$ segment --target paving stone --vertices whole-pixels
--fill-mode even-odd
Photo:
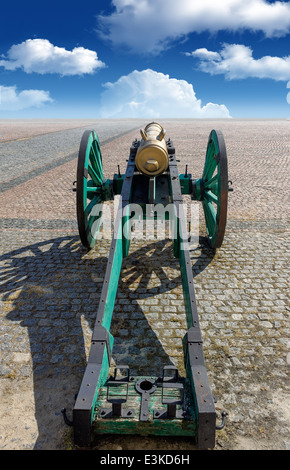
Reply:
[[[188,162],[195,177],[202,175],[206,142],[210,130],[218,125],[224,133],[228,152],[230,177],[233,181],[234,192],[230,193],[227,229],[223,247],[215,254],[201,242],[190,253],[207,369],[211,385],[218,400],[218,405],[229,413],[227,429],[221,432],[219,440],[224,448],[237,448],[239,437],[259,436],[262,427],[264,447],[271,449],[285,448],[285,442],[289,442],[289,430],[283,421],[289,398],[287,375],[289,367],[289,179],[286,164],[289,153],[289,123],[285,121],[198,121],[182,120],[166,122],[167,133],[173,140],[178,153],[180,173]],[[11,404],[17,395],[17,389],[24,386],[30,391],[34,409],[20,410],[26,421],[21,438],[14,440],[13,429],[0,441],[0,446],[11,449],[38,448],[63,448],[59,436],[65,429],[60,417],[47,424],[41,409],[46,407],[54,417],[67,402],[73,406],[73,397],[80,385],[87,358],[110,245],[109,240],[100,240],[94,250],[87,254],[80,244],[76,223],[74,195],[71,190],[75,176],[77,147],[84,128],[77,128],[34,138],[20,142],[0,143],[7,160],[3,164],[2,178],[4,183],[0,204],[1,254],[0,302],[1,310],[0,337],[1,359],[0,369],[1,411],[9,406],[12,421],[16,422],[19,409]],[[111,328],[114,337],[113,364],[128,363],[134,373],[161,375],[163,365],[176,364],[184,374],[182,339],[187,329],[178,260],[174,258],[170,240],[159,241],[133,240],[129,255],[124,261]],[[102,149],[106,177],[112,177],[119,162],[124,172],[130,143],[137,135],[133,129],[138,122],[99,123],[102,139],[107,140]],[[12,178],[9,170],[14,157],[15,171]],[[201,211],[201,235],[205,234]]]

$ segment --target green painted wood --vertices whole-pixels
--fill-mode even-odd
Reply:
[[[128,387],[128,395],[127,400],[122,406],[126,409],[134,410],[134,417],[128,418],[119,418],[115,417],[106,419],[101,418],[101,408],[111,408],[112,404],[107,401],[108,391],[108,387],[106,384],[100,389],[94,412],[93,431],[96,434],[120,434],[143,435],[178,436],[185,436],[192,437],[196,436],[197,430],[197,423],[195,413],[195,409],[189,380],[185,380],[184,388],[185,398],[185,407],[184,411],[187,411],[187,418],[179,419],[174,418],[166,419],[160,419],[154,418],[154,410],[167,410],[166,404],[162,403],[162,390],[161,385],[157,387],[154,393],[150,394],[148,406],[149,410],[148,421],[140,421],[141,401],[141,394],[137,392],[135,385],[141,379],[151,379],[156,380],[156,377],[148,377],[134,376],[133,380],[129,380]],[[164,393],[164,397],[176,400],[180,398],[180,391],[169,388]],[[114,396],[124,398],[126,392],[123,384],[120,393],[114,387]],[[177,409],[182,409],[182,405],[177,405]]]
[[[228,180],[227,159],[226,150],[222,132],[218,131],[212,130],[210,134],[208,144],[204,169],[202,177],[201,190],[201,198],[205,217],[207,233],[210,245],[214,248],[219,248],[223,240],[225,230],[227,213]]]
[[[107,294],[105,298],[101,293],[101,302],[105,302],[105,306],[102,321],[102,325],[109,331],[111,323],[114,307],[119,280],[123,257],[122,225],[121,220],[119,220],[116,228],[115,229],[114,238],[111,246],[111,250],[113,253],[113,257],[112,262],[110,261],[108,262],[106,275],[105,276],[105,282],[103,286],[103,290],[107,289]],[[108,289],[106,284],[106,283],[108,284]]]
[[[175,224],[174,255],[179,257],[188,333],[183,341],[187,375],[184,382],[185,398],[182,409],[186,411],[186,419],[157,419],[154,411],[167,408],[162,399],[160,383],[150,396],[148,421],[140,420],[141,395],[135,388],[136,383],[141,377],[131,378],[128,383],[128,395],[122,407],[134,410],[134,417],[113,418],[103,419],[101,413],[101,408],[109,408],[113,405],[107,400],[108,386],[107,378],[110,364],[108,342],[112,351],[114,338],[109,332],[113,313],[123,258],[128,254],[130,243],[130,231],[128,222],[130,218],[129,205],[132,198],[132,181],[134,177],[134,162],[128,164],[125,178],[115,178],[115,187],[122,188],[120,205],[115,222],[115,230],[112,242],[94,330],[88,364],[81,388],[86,391],[86,387],[91,387],[89,411],[81,402],[82,395],[79,399],[77,411],[84,422],[85,429],[92,425],[92,430],[97,434],[124,434],[190,436],[206,447],[209,432],[210,447],[212,446],[215,426],[215,410],[206,372],[193,283],[192,268],[188,249],[186,225],[182,205],[182,193],[189,194],[191,189],[189,182],[185,180],[182,190],[180,183],[186,179],[185,175],[178,176],[176,161],[172,157],[166,182],[169,189],[168,201],[173,202],[176,212],[172,214],[171,221]],[[209,161],[205,164],[206,188],[208,195],[205,199],[207,223],[210,227],[214,225],[215,214],[212,208],[218,199],[219,191],[219,179],[214,175],[216,162],[216,142],[214,137],[208,151]],[[198,196],[202,199],[205,188],[202,179],[196,184]],[[160,179],[160,187],[156,185],[158,197],[163,198],[162,180]],[[177,389],[168,390],[169,398],[176,398]],[[94,365],[97,376],[90,382],[89,377],[94,371]],[[92,171],[93,177],[98,165],[97,158]],[[87,212],[91,212],[94,198],[91,200],[92,206],[87,207]],[[124,402],[124,389],[119,396]],[[93,152],[94,157],[97,145]],[[90,414],[89,421],[86,417]]]
[[[103,200],[102,194],[103,176],[102,160],[101,151],[98,138],[94,131],[85,131],[80,146],[78,159],[77,178],[77,214],[80,237],[83,244],[87,249],[91,249],[95,245],[98,232],[100,228],[100,223],[95,223],[99,217],[93,210],[95,205],[101,203]]]
[[[183,194],[187,194],[187,195],[192,193],[192,181],[191,174],[179,174],[179,178],[181,189],[181,193]]]
[[[149,435],[164,436],[195,437],[197,435],[196,424],[191,420],[184,421],[171,419],[167,420],[155,419],[155,420],[146,422],[137,420],[122,418],[124,419],[108,420],[98,420],[93,422],[92,429],[93,433],[100,434],[140,435],[147,436]]]
[[[205,181],[204,182],[204,187],[206,190],[210,190],[215,194],[217,194],[218,186],[218,179],[219,175],[217,174],[211,178]]]
[[[130,227],[130,223],[129,223],[131,216],[129,203],[123,207],[122,224],[122,247],[123,253],[122,251],[122,256],[125,257],[128,255],[130,244],[130,236],[131,232]]]
[[[186,372],[186,376],[189,381],[193,400],[193,406],[196,423],[196,436],[199,447],[204,448],[213,448],[215,444],[215,428],[216,414],[212,395],[208,380],[204,359],[201,333],[194,290],[192,269],[187,240],[187,233],[185,220],[182,203],[180,200],[180,193],[176,188],[174,194],[172,191],[173,202],[178,209],[178,237],[175,244],[179,246],[179,258],[185,309],[188,331],[183,339],[184,357]],[[212,179],[213,174],[211,166],[206,170]],[[170,167],[171,178],[174,174]],[[200,180],[200,189],[203,188]],[[215,185],[215,180],[211,183]],[[212,204],[212,200],[208,203]]]
[[[102,185],[102,180],[101,178],[96,172],[90,164],[88,164],[88,172],[90,176],[96,185]]]
[[[89,445],[92,419],[100,387],[103,386],[108,376],[110,362],[114,339],[110,332],[109,332],[112,318],[123,258],[123,217],[122,212],[125,207],[125,215],[131,192],[131,187],[134,169],[128,165],[126,173],[126,184],[123,183],[121,197],[115,221],[113,238],[111,244],[108,261],[94,328],[88,362],[78,396],[74,410],[74,426],[75,442],[79,445]],[[94,202],[98,196],[95,196],[85,208],[90,215],[95,207]]]
[[[93,140],[90,151],[91,157],[90,159],[95,172],[101,177],[101,180],[103,180],[103,169],[101,153],[101,149],[99,139],[95,131],[94,130],[92,134]]]
[[[217,213],[216,209],[211,201],[205,198],[203,201],[203,206],[206,223],[207,233],[209,238],[213,240],[216,230]]]

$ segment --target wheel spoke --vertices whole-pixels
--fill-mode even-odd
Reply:
[[[203,203],[204,212],[205,216],[207,229],[209,237],[211,237],[214,235],[216,223],[216,212],[212,202],[204,200]]]
[[[101,189],[99,185],[98,187],[87,186],[87,192],[91,192],[96,193],[98,192],[101,193]]]
[[[101,221],[102,212],[101,211],[99,215],[91,216],[90,217],[88,221],[87,229],[91,235],[95,238],[96,233],[100,227]],[[99,223],[95,223],[98,221],[99,221]]]
[[[217,163],[214,145],[212,144],[210,147],[209,151],[207,154],[205,166],[203,176],[203,180],[207,180],[211,179],[217,166]]]
[[[90,176],[96,185],[102,185],[102,180],[98,174],[95,171],[90,164],[89,166],[88,164],[88,172]]]
[[[218,181],[218,173],[216,174],[210,179],[204,182],[204,185],[205,189],[209,189],[212,190],[212,186],[216,186],[216,184]]]
[[[202,179],[207,180],[211,179],[217,166],[217,162],[215,156],[213,156],[212,160],[208,162],[206,168],[205,167],[205,172]]]
[[[103,200],[102,194],[103,178],[103,172],[101,150],[97,134],[93,131],[88,130],[84,132],[80,145],[78,160],[77,175],[77,215],[79,232],[82,243],[87,249],[92,249],[96,242],[96,237],[101,225]]]
[[[215,203],[216,205],[218,202],[218,196],[216,195],[211,191],[205,191],[204,193],[204,197],[208,200]]]
[[[102,218],[102,208],[103,204],[99,203],[94,205],[95,213],[92,213],[89,218],[87,222],[87,226],[86,231],[88,236],[92,237],[93,240],[95,240],[98,233],[100,229]]]
[[[204,187],[205,193],[210,192],[215,196],[218,198],[220,194],[219,176],[220,172],[220,168],[218,166],[217,171],[217,173],[208,181],[204,183]]]
[[[209,136],[204,169],[202,179],[202,185],[203,207],[207,232],[209,240],[210,246],[215,249],[220,247],[222,243],[225,231],[227,214],[227,187],[228,181],[227,158],[226,149],[223,136],[221,131],[212,130]]]
[[[103,173],[102,162],[101,164],[99,153],[95,151],[94,146],[93,144],[91,148],[92,154],[91,156],[90,154],[90,159],[91,165],[95,172],[99,175],[100,175],[100,178],[103,179]]]
[[[101,199],[99,195],[96,195],[89,203],[85,209],[85,216],[88,217],[89,217],[91,212],[95,205],[101,202]]]

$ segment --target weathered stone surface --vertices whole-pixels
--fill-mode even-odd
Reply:
[[[182,120],[164,122],[167,132],[176,147],[180,174],[187,163],[195,178],[201,177],[208,134],[212,128],[220,128],[224,134],[229,158],[229,177],[233,182],[234,192],[230,193],[227,230],[223,245],[216,255],[201,242],[191,252],[193,274],[208,374],[218,408],[228,412],[228,426],[217,434],[217,448],[231,449],[246,448],[285,449],[289,447],[289,282],[289,197],[290,177],[286,162],[289,157],[289,123],[285,121],[215,121]],[[76,224],[74,194],[71,190],[76,170],[76,158],[60,160],[76,152],[84,128],[49,133],[18,142],[0,143],[1,149],[5,149],[5,160],[1,160],[3,181],[0,210],[1,250],[0,346],[1,354],[0,377],[0,449],[58,449],[67,447],[63,437],[67,431],[60,412],[63,407],[72,408],[75,394],[78,390],[87,358],[110,245],[109,240],[100,240],[94,250],[87,254],[80,244]],[[163,365],[176,364],[183,373],[182,339],[187,330],[178,262],[173,256],[171,240],[136,240],[132,241],[128,258],[124,261],[111,330],[114,337],[113,364],[128,363],[133,374],[160,375]],[[141,124],[134,121],[108,122],[93,126],[108,142],[102,147],[105,176],[111,178],[119,163],[123,173],[131,142],[139,134],[133,130]],[[96,448],[112,448],[192,449],[194,444],[185,439],[131,438],[99,438]],[[200,210],[201,235],[204,235],[203,218]],[[129,133],[113,140],[109,139],[125,132]]]

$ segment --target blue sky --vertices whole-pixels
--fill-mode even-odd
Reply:
[[[117,118],[126,117],[155,118],[256,118],[281,118],[290,116],[290,2],[259,0],[104,0],[80,2],[56,1],[42,2],[28,1],[5,2],[0,12],[0,118]]]

